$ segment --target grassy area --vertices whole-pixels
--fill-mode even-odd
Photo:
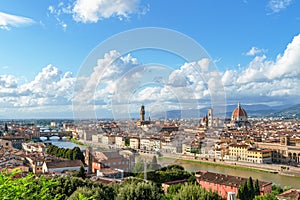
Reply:
[[[208,161],[192,160],[180,158],[176,158],[176,159],[181,161],[193,163],[207,165],[213,166],[217,166],[226,168],[241,169],[239,170],[252,171],[261,172],[272,173],[277,174],[278,172],[272,170],[262,169],[250,167],[235,165],[226,164],[211,162]],[[166,159],[171,159],[175,160],[174,158],[164,157],[161,158]]]
[[[69,138],[70,142],[74,143],[78,145],[85,146],[83,143],[74,138]]]
[[[71,142],[78,145],[83,146],[89,147],[96,148],[100,150],[105,150],[105,148],[95,145],[90,144],[86,144],[77,140],[78,139],[72,138],[68,138],[70,142]]]

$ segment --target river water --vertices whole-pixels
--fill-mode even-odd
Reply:
[[[166,161],[169,159],[167,159],[163,161],[164,163],[173,164],[178,164],[183,166],[187,171],[194,172],[201,170],[210,171],[210,172],[219,173],[248,178],[251,176],[253,179],[257,179],[271,182],[274,184],[279,185],[282,187],[291,187],[293,188],[300,189],[300,178],[298,177],[288,176],[258,171],[250,171],[239,169],[229,168],[218,166],[207,165],[199,163],[195,163],[187,162],[180,160],[172,160]]]
[[[178,164],[183,166],[187,171],[194,172],[201,170],[204,170],[212,172],[225,174],[247,178],[250,176],[254,179],[257,179],[271,182],[274,184],[280,185],[282,187],[290,187],[300,189],[300,178],[298,177],[287,176],[276,174],[269,173],[265,172],[255,171],[250,171],[239,169],[228,168],[219,166],[205,165],[206,164],[196,163],[186,162],[181,160],[167,159],[162,159],[164,160],[159,159],[159,163],[160,161],[163,165],[172,164]],[[76,144],[69,142],[64,138],[60,141],[59,138],[54,136],[54,137],[49,138],[51,139],[47,141],[46,138],[41,137],[42,140],[46,142],[51,142],[54,145],[65,148],[72,148],[77,146]],[[79,146],[81,149],[82,147]]]
[[[54,136],[49,138],[51,139],[49,140],[48,141],[46,137],[41,137],[40,139],[47,143],[48,142],[52,144],[61,148],[67,148],[71,149],[77,146],[79,147],[78,145],[71,142],[69,142],[66,140],[67,139],[63,137],[61,141],[59,138],[60,137]]]

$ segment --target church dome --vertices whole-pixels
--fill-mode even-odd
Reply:
[[[247,114],[247,113],[241,106],[239,102],[238,105],[234,110],[232,113],[232,117],[231,117],[233,121],[246,121],[248,117]]]

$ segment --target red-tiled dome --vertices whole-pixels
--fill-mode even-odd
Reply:
[[[235,118],[245,117],[247,118],[248,117],[246,112],[241,106],[239,102],[237,108],[235,108],[235,109],[232,113],[232,118],[237,119]]]

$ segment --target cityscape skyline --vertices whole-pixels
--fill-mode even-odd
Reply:
[[[226,104],[235,105],[239,101],[244,105],[263,104],[271,106],[284,106],[298,104],[300,85],[300,34],[297,28],[300,22],[299,2],[288,0],[271,0],[267,2],[255,1],[240,1],[231,6],[224,2],[206,1],[176,2],[124,1],[114,4],[104,1],[78,1],[59,1],[56,5],[49,1],[30,3],[16,6],[16,1],[1,2],[0,11],[0,37],[2,38],[0,50],[0,105],[1,109],[0,118],[72,118],[74,95],[73,89],[83,62],[94,48],[115,34],[136,28],[151,27],[160,27],[174,30],[193,39],[208,52],[220,75],[226,96]],[[164,85],[146,84],[132,94],[132,109],[124,112],[131,112],[142,104],[165,111],[187,108],[194,109],[209,107],[211,99],[210,82],[195,74],[193,62],[188,62],[180,57],[169,52],[145,49],[124,54],[112,46],[113,49],[97,59],[96,65],[91,66],[90,78],[97,73],[97,68],[114,59],[114,65],[107,70],[101,86],[99,78],[93,81],[99,86],[92,99],[95,103],[95,108],[104,118],[112,117],[111,98],[122,75],[140,65],[147,66],[155,72],[163,73]],[[178,102],[177,96],[183,96],[195,102]],[[149,82],[146,77],[151,75],[144,72],[145,83]],[[187,97],[185,90],[192,91]],[[204,60],[194,60],[200,63]],[[122,87],[126,92],[126,85]]]

